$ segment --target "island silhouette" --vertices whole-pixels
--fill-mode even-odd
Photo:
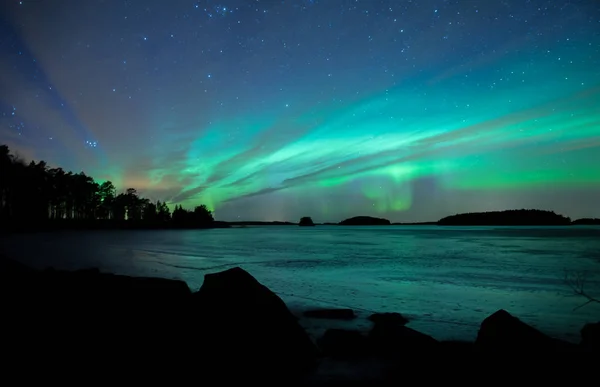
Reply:
[[[557,214],[552,211],[529,209],[522,209],[518,210],[508,210],[457,214],[440,219],[437,224],[442,226],[451,225],[474,226],[566,226],[572,223],[570,218]]]
[[[315,226],[315,224],[313,222],[312,218],[308,217],[302,217],[299,222],[298,225],[301,226]]]
[[[571,223],[574,225],[600,225],[600,218],[583,218],[575,220]]]
[[[348,218],[338,223],[343,226],[350,225],[359,225],[363,226],[370,225],[391,225],[390,221],[386,219],[368,216],[355,216],[357,217]]]
[[[298,223],[283,221],[216,221],[206,205],[202,204],[187,210],[178,204],[170,211],[166,201],[152,201],[140,195],[135,188],[128,188],[119,194],[111,181],[98,182],[84,172],[74,173],[58,167],[49,167],[45,161],[32,161],[28,163],[11,153],[8,146],[0,144],[0,230],[13,231],[118,229],[179,229],[260,226],[316,226],[311,217],[302,217]],[[456,214],[431,222],[405,223],[393,223],[387,219],[369,216],[355,216],[336,223],[323,223],[323,225],[356,226],[428,225],[453,226],[537,226],[600,225],[600,218],[584,218],[573,221],[569,218],[551,211],[534,209],[509,210]]]

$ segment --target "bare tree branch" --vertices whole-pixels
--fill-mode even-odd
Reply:
[[[571,289],[575,295],[581,296],[587,299],[586,302],[574,308],[573,311],[575,311],[583,307],[592,303],[600,303],[600,299],[591,296],[585,292],[584,287],[586,280],[586,272],[573,272],[565,271],[565,282]]]

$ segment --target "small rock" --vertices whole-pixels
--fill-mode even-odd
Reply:
[[[371,315],[368,319],[373,322],[379,324],[389,324],[403,326],[407,324],[410,321],[399,313],[376,313]]]

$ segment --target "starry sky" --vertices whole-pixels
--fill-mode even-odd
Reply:
[[[571,217],[600,217],[600,4],[597,0],[201,0],[0,0],[0,140],[25,159],[40,159],[69,170],[84,171],[99,181],[112,180],[120,191],[134,186],[143,196],[189,207],[205,203],[219,220],[296,220],[306,215],[321,223],[358,215],[378,216],[401,222],[434,220],[453,213],[518,208],[550,209]]]

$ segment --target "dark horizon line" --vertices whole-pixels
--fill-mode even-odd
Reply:
[[[259,223],[268,224],[294,225],[299,225],[299,222],[272,220],[242,220],[232,221],[215,219],[215,222],[218,222],[232,224],[243,224],[254,223],[261,224]],[[390,225],[418,225],[437,224],[438,221],[412,222],[391,222],[390,220]],[[340,221],[336,222],[315,222],[314,225],[339,225]]]
[[[355,224],[340,224],[344,221],[357,218],[361,218],[378,219],[390,222],[387,224],[372,224],[380,226],[403,225],[445,225],[440,223],[443,219],[460,216],[463,217],[468,215],[483,214],[504,213],[516,211],[526,211],[545,212],[552,213],[560,217],[565,216],[550,210],[530,209],[507,209],[503,210],[458,213],[443,217],[437,220],[431,221],[403,222],[393,222],[386,218],[377,217],[368,215],[358,215],[349,217],[336,222],[334,221],[314,222],[314,225],[331,225],[352,226]],[[296,226],[301,222],[297,221],[269,220],[235,220],[235,221],[215,219],[211,222],[218,224],[239,225],[292,225]],[[51,223],[58,222],[58,223],[97,222],[112,222],[112,219],[105,219],[107,220],[97,219],[93,220],[89,219],[48,219],[47,221]],[[573,219],[569,217],[565,217],[571,221],[564,225],[570,225],[574,223],[585,221],[591,221],[600,224],[600,218],[592,217],[583,217]],[[480,226],[488,226],[493,224],[483,224]]]
[[[504,212],[515,211],[529,210],[546,212],[550,212],[560,216],[565,216],[552,210],[528,209],[506,209],[504,210],[483,211],[477,212],[467,212],[444,216],[437,220],[429,221],[399,222],[394,222],[390,220],[390,225],[434,225],[439,223],[443,219],[449,217],[462,215],[477,214],[504,213]],[[298,225],[299,221],[279,220],[235,220],[235,221],[215,219],[215,222],[234,224],[248,224],[250,223],[265,224]],[[360,217],[389,220],[390,219],[367,215],[357,215],[337,221],[332,221],[314,222],[315,225],[337,225],[344,220]],[[570,223],[587,220],[600,221],[600,218],[592,216],[583,216],[585,217],[574,218],[568,217],[571,221]]]

